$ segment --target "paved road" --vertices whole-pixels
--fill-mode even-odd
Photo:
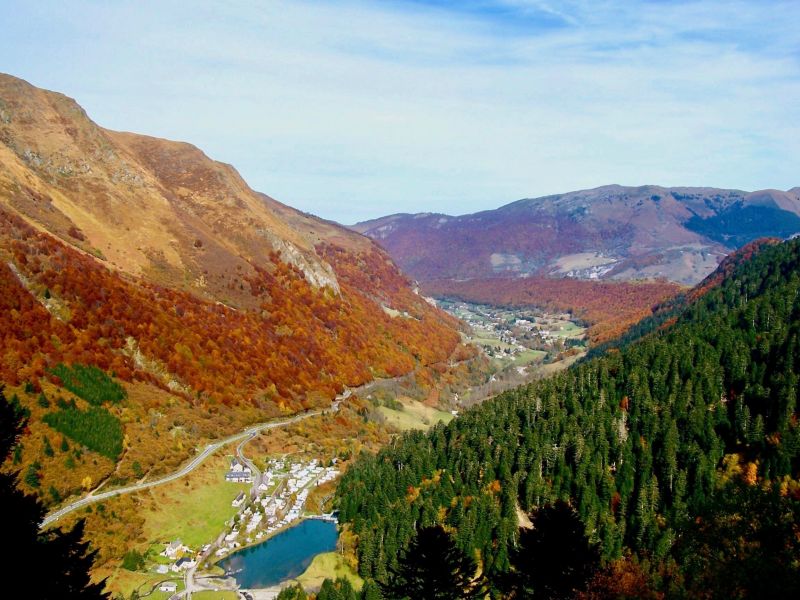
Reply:
[[[87,505],[120,495],[126,494],[162,485],[178,479],[193,471],[207,458],[221,447],[233,442],[241,440],[248,441],[258,433],[269,429],[286,426],[304,419],[321,414],[323,411],[313,411],[298,415],[288,419],[258,424],[250,427],[241,432],[208,445],[188,463],[179,470],[160,479],[98,493],[92,492],[83,498],[65,506],[47,516],[42,522],[41,527],[44,528],[65,515]]]
[[[191,599],[193,593],[205,590],[215,590],[209,585],[205,585],[196,574],[198,568],[221,544],[227,531],[223,530],[215,541],[209,545],[208,549],[197,558],[195,566],[188,569],[185,574],[185,589],[179,596],[186,599]],[[253,483],[250,494],[251,498],[255,496],[262,475],[253,462],[246,458],[243,452],[243,447],[256,436],[261,429],[251,429],[241,434],[242,440],[236,448],[236,453],[239,459],[251,468],[253,475]],[[335,398],[330,408],[334,412],[338,412],[342,402],[352,395],[352,390],[346,389],[343,393]],[[273,499],[285,483],[277,486],[272,493]],[[281,587],[276,587],[273,595],[266,597],[271,598],[276,597]],[[248,504],[244,503],[239,509],[240,515]],[[319,412],[301,416],[310,416]],[[220,580],[212,577],[212,581]],[[229,441],[235,441],[238,437]]]

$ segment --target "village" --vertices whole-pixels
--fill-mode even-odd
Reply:
[[[225,476],[227,481],[242,483],[254,483],[250,496],[241,491],[232,502],[233,506],[242,509],[228,524],[229,529],[223,539],[224,543],[215,551],[215,556],[222,557],[245,545],[249,545],[261,540],[300,519],[305,503],[312,488],[335,479],[339,473],[335,466],[336,458],[330,466],[323,467],[316,458],[306,462],[291,462],[285,459],[270,459],[264,472],[256,482],[251,467],[234,458],[229,471]]]
[[[568,313],[554,314],[532,308],[511,308],[476,304],[459,301],[441,301],[436,302],[448,312],[468,323],[473,330],[472,341],[482,348],[491,359],[511,359],[514,363],[529,362],[527,358],[533,358],[531,351],[540,353],[537,358],[544,363],[551,360],[559,353],[573,347],[583,349],[585,345],[585,329]]]
[[[225,482],[235,484],[251,484],[250,491],[241,490],[231,502],[231,506],[239,510],[226,524],[226,528],[215,541],[193,549],[179,539],[166,542],[153,569],[157,573],[165,577],[155,589],[166,594],[172,595],[177,593],[186,574],[201,566],[206,567],[240,549],[259,543],[304,518],[312,517],[335,521],[334,515],[310,515],[304,510],[309,494],[313,488],[333,480],[339,475],[335,457],[328,466],[323,466],[318,459],[302,460],[280,457],[267,460],[263,473],[259,472],[252,463],[234,456],[230,461],[228,470],[224,475]]]

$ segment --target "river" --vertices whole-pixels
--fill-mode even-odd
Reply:
[[[337,527],[335,523],[316,519],[307,519],[260,544],[235,553],[218,564],[234,577],[241,588],[261,588],[273,586],[285,580],[296,577],[304,572],[317,554],[335,550],[337,539]]]

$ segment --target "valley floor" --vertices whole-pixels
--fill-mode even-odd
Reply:
[[[260,544],[308,516],[329,511],[336,483],[329,474],[329,468],[342,469],[363,449],[374,450],[386,444],[393,432],[429,428],[439,422],[447,423],[458,416],[459,412],[499,392],[564,368],[582,356],[585,345],[585,329],[565,315],[460,303],[444,306],[472,327],[463,340],[478,351],[435,369],[426,369],[390,379],[379,379],[339,396],[329,410],[311,412],[251,427],[209,445],[177,471],[159,479],[84,497],[49,515],[48,523],[90,514],[116,515],[130,521],[129,531],[118,533],[116,542],[141,554],[143,561],[133,571],[123,567],[118,560],[108,561],[95,572],[96,578],[108,578],[108,588],[120,597],[129,598],[134,594],[158,600],[176,593],[194,597],[236,589],[236,583],[217,565],[217,561],[248,546]],[[352,542],[345,531],[340,542],[343,552],[320,553],[297,581],[309,589],[317,588],[325,578],[346,577],[359,588]],[[240,484],[224,481],[233,457],[252,471],[252,481]],[[169,543],[176,543],[183,548],[171,557],[162,556]],[[163,582],[175,582],[175,591],[160,591]],[[190,559],[189,567],[180,569],[175,565],[184,557]],[[257,591],[266,598],[277,593],[277,589]],[[234,502],[243,493],[242,502]]]

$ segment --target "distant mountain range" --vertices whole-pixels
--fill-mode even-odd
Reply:
[[[517,201],[497,209],[460,216],[427,213],[398,214],[356,224],[353,228],[379,242],[405,271],[419,280],[536,276],[617,279],[663,278],[683,284],[694,285],[714,270],[723,257],[733,250],[759,237],[788,237],[800,231],[800,186],[787,191],[767,190],[753,192],[707,188],[645,186],[633,187],[611,185],[593,189]]]

